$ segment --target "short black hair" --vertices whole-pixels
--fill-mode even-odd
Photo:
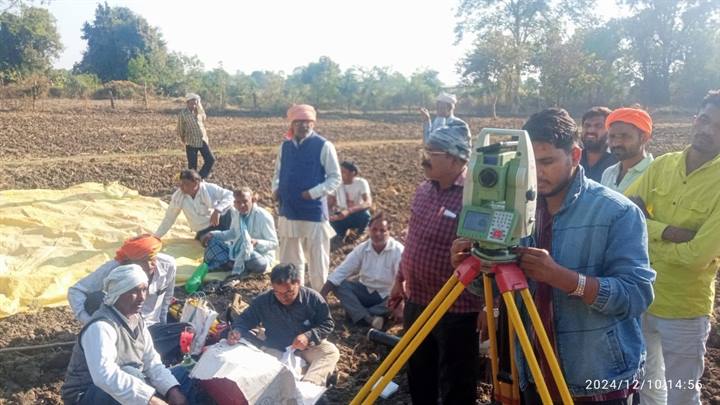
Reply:
[[[383,211],[377,211],[371,218],[368,224],[368,226],[372,226],[373,223],[377,221],[384,221],[388,223],[389,226],[389,222],[385,215]]]
[[[708,105],[712,105],[716,107],[720,108],[720,89],[715,89],[717,90],[710,90],[703,99],[700,108],[704,108]]]
[[[296,283],[301,280],[299,270],[294,264],[290,263],[285,265],[281,264],[275,266],[271,271],[270,275],[270,279],[272,284]]]
[[[596,117],[603,117],[604,120],[610,115],[612,111],[608,107],[600,106],[596,106],[591,108],[583,114],[581,121],[582,124],[587,120]]]
[[[359,168],[353,162],[349,161],[344,161],[340,163],[341,168],[345,168],[347,170],[352,172],[357,175],[359,171]]]
[[[531,141],[536,142],[544,142],[552,144],[555,148],[562,149],[569,153],[574,145],[579,145],[579,137],[577,125],[574,120],[566,110],[559,108],[548,108],[532,115],[523,126],[522,129],[528,132]]]
[[[185,169],[181,171],[179,176],[180,180],[200,181],[203,179],[202,178],[196,170],[190,169]]]

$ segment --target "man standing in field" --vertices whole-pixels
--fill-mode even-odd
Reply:
[[[404,326],[406,330],[411,326],[453,273],[450,258],[450,248],[455,237],[458,217],[462,207],[463,187],[471,148],[469,131],[464,123],[460,122],[432,131],[420,154],[426,180],[417,187],[411,206],[411,213],[405,247],[388,305],[393,310],[404,300]],[[475,363],[479,348],[479,338],[476,328],[478,314],[481,308],[481,299],[465,290],[410,358],[407,369],[409,386],[413,404],[438,404],[439,397],[445,405],[476,404],[476,370]]]
[[[202,106],[200,96],[194,93],[190,93],[186,95],[186,107],[180,113],[177,126],[177,132],[185,147],[188,164],[188,169],[197,170],[197,155],[199,151],[203,159],[203,165],[199,172],[200,176],[205,179],[209,176],[215,161],[214,155],[209,147],[207,134],[204,123],[206,119],[206,115]]]
[[[665,154],[654,161],[642,176],[624,192],[645,211],[649,240],[649,250],[652,267],[658,272],[655,284],[656,298],[643,318],[643,330],[648,350],[645,383],[641,390],[641,403],[646,404],[700,404],[700,379],[703,374],[704,358],[715,294],[715,278],[720,262],[720,245],[717,238],[720,233],[720,188],[717,183],[720,178],[720,91],[716,90],[708,93],[702,102],[691,129],[692,145],[683,151]]]
[[[652,154],[646,152],[646,145],[651,138],[652,130],[652,119],[645,110],[633,108],[620,108],[613,111],[608,117],[606,121],[608,132],[608,142],[611,152],[620,162],[606,169],[602,175],[601,184],[621,193],[638,178],[646,170],[653,160]]]
[[[604,171],[610,166],[618,162],[615,156],[608,151],[608,147],[607,140],[608,132],[605,121],[612,111],[606,107],[593,107],[584,114],[582,118],[582,147],[583,147],[580,165],[584,168],[586,177],[600,183]]]
[[[464,124],[462,125],[468,126],[465,122],[454,116],[454,111],[457,100],[456,95],[443,92],[436,97],[436,117],[432,120],[429,112],[426,108],[421,108],[420,111],[423,121],[423,140],[426,144],[431,132],[444,126],[457,125]]]
[[[282,264],[294,264],[300,272],[302,285],[304,285],[304,267],[307,258],[311,287],[317,291],[321,290],[327,279],[330,260],[330,239],[336,234],[329,223],[327,196],[339,186],[341,178],[337,155],[333,144],[315,132],[316,112],[311,105],[294,105],[287,111],[287,117],[291,124],[285,140],[279,148],[272,185],[273,196],[279,203],[278,233],[279,239],[279,259]]]

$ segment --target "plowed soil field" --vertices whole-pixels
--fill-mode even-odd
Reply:
[[[119,182],[146,195],[168,199],[174,188],[177,172],[185,166],[184,151],[175,133],[176,114],[182,105],[165,103],[147,111],[129,103],[111,111],[106,103],[58,101],[47,101],[36,111],[12,111],[0,109],[0,189],[64,188],[80,182]],[[371,186],[376,207],[391,215],[394,237],[401,239],[401,232],[407,225],[411,196],[422,178],[417,151],[421,145],[421,129],[418,116],[398,114],[369,115],[321,114],[315,129],[335,144],[341,160],[354,160]],[[219,116],[211,115],[207,122],[208,133],[217,161],[210,181],[231,189],[246,184],[259,192],[261,205],[274,209],[270,198],[270,185],[277,148],[288,125],[281,117],[254,117],[238,112],[230,112]],[[66,345],[26,351],[0,353],[0,404],[60,404],[59,391],[72,347]],[[337,300],[331,294],[330,301],[337,327],[330,339],[341,349],[338,384],[326,393],[326,402],[334,404],[347,404],[387,353],[387,349],[365,339],[366,328],[353,326],[347,322]],[[0,348],[72,341],[81,327],[67,307],[17,315],[0,320]],[[682,148],[688,141],[690,117],[659,117],[651,149],[655,156]],[[704,401],[720,404],[720,338],[713,327],[709,344],[703,392]],[[473,133],[484,127],[520,127],[523,121],[519,118],[501,119],[469,118]],[[263,278],[245,280],[240,286],[243,299],[248,300],[269,287],[269,281]],[[394,380],[401,385],[400,393],[381,403],[393,404],[409,403],[405,378],[402,373]],[[353,247],[347,246],[333,253],[332,264],[336,266]],[[231,297],[216,293],[212,299],[222,307]],[[487,386],[480,386],[481,400],[487,400]]]

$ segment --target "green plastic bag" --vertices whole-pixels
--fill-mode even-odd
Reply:
[[[188,294],[192,294],[198,290],[202,284],[204,278],[208,272],[208,264],[204,262],[198,266],[186,283],[185,285],[185,289]]]

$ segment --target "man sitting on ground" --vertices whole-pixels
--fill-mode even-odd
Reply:
[[[608,131],[608,143],[611,151],[620,162],[607,168],[602,175],[601,184],[621,193],[629,186],[649,167],[653,160],[652,154],[646,152],[646,145],[651,138],[652,130],[652,119],[645,110],[633,108],[620,108],[613,111],[606,119],[606,124]]]
[[[103,281],[104,302],[80,332],[71,357],[62,390],[62,398],[65,404],[164,404],[179,405],[189,404],[186,396],[193,397],[192,383],[183,367],[167,370],[154,348],[151,336],[140,313],[148,292],[148,277],[140,266],[131,264],[115,267]]]
[[[348,230],[354,229],[358,236],[363,234],[369,222],[371,215],[369,211],[372,205],[372,199],[369,185],[366,179],[358,176],[359,168],[353,163],[348,161],[344,161],[340,164],[341,170],[342,183],[335,192],[328,197],[328,203],[330,212],[334,214],[330,216],[330,223],[336,233],[334,240],[341,242],[345,239]]]
[[[232,321],[233,330],[229,332],[227,340],[229,344],[236,344],[242,336],[247,336],[251,334],[250,330],[262,324],[265,329],[266,340],[262,350],[280,359],[286,348],[291,347],[296,350],[298,355],[307,362],[309,366],[302,380],[325,387],[328,377],[332,374],[339,359],[339,351],[336,346],[325,340],[335,327],[328,305],[319,293],[301,285],[299,270],[292,264],[275,266],[270,274],[272,289],[257,296],[243,313]]]
[[[205,182],[195,170],[181,170],[179,188],[173,193],[165,217],[153,235],[162,238],[167,233],[182,210],[192,231],[196,232],[195,239],[200,240],[207,233],[214,230],[228,230],[231,220],[229,209],[233,203],[233,193],[230,191],[211,183]]]
[[[376,329],[382,329],[385,315],[389,313],[387,303],[399,266],[404,246],[389,235],[389,223],[382,212],[375,215],[370,222],[370,239],[358,245],[334,271],[330,274],[326,283],[320,293],[325,298],[329,292],[333,291],[353,323],[364,321]],[[348,278],[359,274],[359,280],[348,280]]]
[[[212,231],[203,237],[203,244],[207,245],[204,260],[210,269],[232,270],[233,275],[256,273],[264,273],[275,259],[275,250],[279,244],[272,215],[265,209],[256,204],[257,197],[249,187],[244,187],[234,192],[235,202],[231,214],[232,218],[230,228],[224,231]]]
[[[168,361],[180,356],[179,345],[179,334],[190,324],[184,323],[167,324],[168,310],[173,298],[176,275],[176,265],[174,257],[159,252],[163,246],[159,239],[151,235],[144,235],[127,240],[116,253],[115,259],[107,262],[68,289],[68,301],[77,319],[85,325],[90,322],[95,311],[100,307],[105,295],[103,291],[103,283],[110,273],[116,268],[122,265],[134,264],[140,266],[145,273],[148,280],[148,291],[140,312],[145,324],[153,337],[155,345],[162,356],[163,360]]]

